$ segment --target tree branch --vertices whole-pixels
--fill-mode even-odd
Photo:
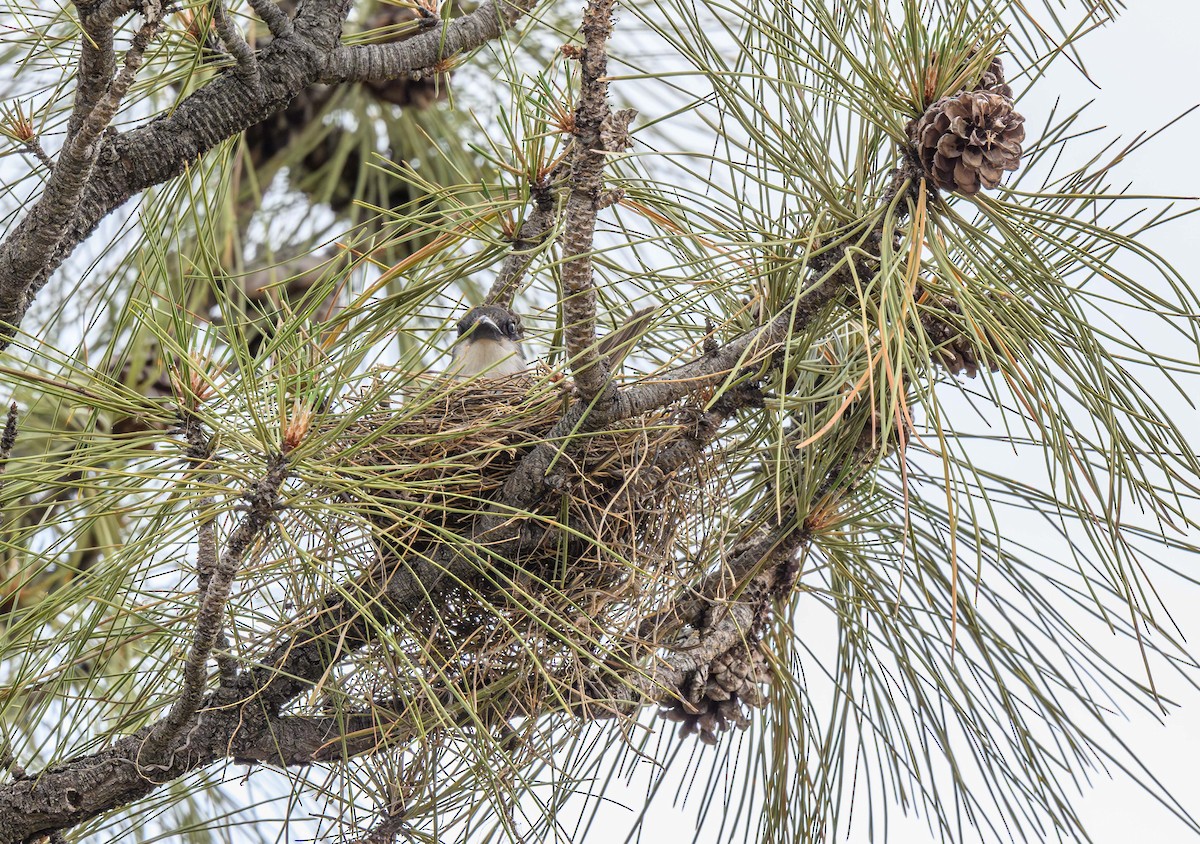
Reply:
[[[197,566],[199,594],[203,597],[209,593],[210,584],[219,567],[219,552],[217,538],[215,509],[216,503],[213,495],[204,495],[196,502],[197,536]],[[213,458],[214,446],[212,438],[205,434],[199,418],[191,411],[182,411],[184,436],[188,444],[186,456],[196,470],[200,471],[199,484],[215,483],[215,472],[206,471]],[[221,684],[230,685],[236,678],[238,668],[228,653],[228,640],[222,628],[212,646],[218,650],[217,660]]]
[[[398,78],[408,73],[432,67],[443,60],[471,50],[501,35],[537,4],[537,0],[486,0],[475,11],[446,23],[440,23],[428,30],[396,42],[338,47],[334,50],[318,80],[325,83],[384,81]]]
[[[254,52],[230,17],[222,0],[211,0],[210,6],[213,26],[225,48],[237,63],[237,71],[248,85],[255,89],[261,88],[257,59]]]
[[[207,662],[215,643],[223,636],[225,607],[230,596],[234,579],[241,564],[257,539],[275,517],[274,509],[280,488],[287,474],[287,459],[280,454],[268,457],[266,472],[246,494],[247,509],[211,573],[201,579],[206,581],[196,619],[192,645],[184,664],[182,690],[167,715],[150,734],[140,753],[156,752],[177,735],[182,726],[195,715],[201,704],[208,678]],[[215,536],[211,535],[200,546],[215,545]]]
[[[590,0],[585,9],[582,26],[585,43],[580,58],[582,76],[578,103],[574,115],[569,190],[559,242],[563,250],[562,279],[563,292],[561,301],[567,358],[582,402],[589,405],[603,389],[615,390],[609,378],[608,363],[599,353],[596,342],[596,296],[592,258],[595,224],[604,183],[603,173],[607,146],[602,128],[614,118],[608,105],[607,42],[611,35],[613,0]],[[622,137],[617,146],[623,150],[629,122],[633,115],[631,111],[622,116]]]
[[[268,728],[252,736],[239,737],[232,757],[237,764],[259,763],[290,767],[346,759],[372,752],[387,744],[410,740],[417,732],[410,726],[402,729],[397,723],[385,723],[378,712],[350,713],[334,716],[284,716],[273,720]]]
[[[249,0],[250,6],[266,25],[274,38],[287,38],[292,36],[294,32],[293,24],[289,16],[272,0]]]
[[[453,54],[469,51],[506,32],[537,0],[492,0],[470,14],[403,42],[348,48],[336,46],[348,1],[333,3],[306,3],[294,25],[271,12],[271,3],[261,1],[254,6],[276,33],[276,38],[258,54],[259,86],[254,88],[236,68],[221,74],[168,113],[126,133],[106,133],[84,149],[89,154],[84,161],[60,160],[42,196],[0,245],[0,351],[7,347],[35,297],[52,273],[107,215],[144,189],[183,174],[195,160],[218,144],[280,110],[301,91],[319,81],[330,81],[329,68],[370,66],[382,73],[374,60],[359,51],[375,48],[405,57],[395,76]],[[95,66],[88,79],[96,78],[104,66],[99,52],[87,59]],[[101,5],[107,11],[127,8],[128,0]]]
[[[80,41],[80,56],[77,69],[77,83],[72,114],[69,120],[66,136],[68,142],[75,137],[85,120],[108,89],[116,72],[116,60],[113,48],[114,36],[113,27],[117,19],[139,7],[139,0],[110,0],[93,7],[85,3],[76,2],[75,6],[79,12],[82,35]]]
[[[536,249],[553,229],[556,222],[555,201],[551,184],[553,175],[543,183],[532,186],[533,210],[522,223],[512,244],[510,253],[505,259],[485,299],[486,303],[510,308],[518,286],[533,260]]]
[[[161,26],[162,8],[158,0],[150,0],[144,6],[145,22],[133,38],[120,73],[108,83],[93,105],[84,112],[93,95],[92,88],[108,72],[107,57],[100,55],[104,46],[86,49],[81,66],[88,64],[92,72],[86,83],[81,83],[81,93],[76,102],[77,127],[67,140],[49,177],[45,189],[30,212],[6,239],[0,250],[0,322],[15,325],[28,307],[33,292],[28,280],[46,274],[54,252],[62,240],[90,177],[103,144],[101,137],[118,109],[142,62],[145,51]],[[6,347],[11,337],[11,330],[0,324],[0,349]],[[112,29],[106,29],[107,49],[111,51]]]
[[[3,489],[5,475],[10,457],[15,446],[18,431],[19,411],[18,404],[14,400],[10,405],[6,414],[5,421],[0,437],[0,490]],[[0,529],[6,529],[10,517],[6,516],[0,516]]]

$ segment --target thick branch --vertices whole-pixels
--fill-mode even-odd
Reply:
[[[35,296],[53,272],[107,215],[144,189],[183,174],[197,158],[228,138],[282,109],[298,93],[319,81],[334,81],[340,70],[371,66],[378,75],[395,65],[394,77],[450,55],[470,50],[503,33],[536,2],[503,3],[503,15],[494,2],[487,2],[475,12],[404,41],[386,45],[371,45],[390,57],[381,63],[372,59],[371,47],[338,48],[337,39],[349,2],[307,3],[294,23],[269,12],[273,5],[262,0],[255,5],[278,36],[258,54],[259,85],[250,84],[243,70],[228,70],[182,102],[176,109],[124,134],[105,133],[89,146],[86,162],[59,162],[58,178],[0,245],[0,351],[8,346]],[[344,80],[367,77],[342,73]]]
[[[589,403],[607,386],[612,390],[607,363],[596,348],[596,295],[592,262],[595,223],[604,183],[603,171],[607,149],[601,128],[612,118],[607,97],[607,43],[612,31],[612,0],[590,0],[585,9],[582,26],[584,45],[580,59],[582,77],[579,98],[574,117],[571,169],[568,182],[570,188],[565,207],[563,229],[559,239],[563,254],[562,277],[562,305],[567,355],[577,388],[584,403]]]
[[[84,106],[93,98],[91,89],[100,77],[108,73],[106,59],[93,49],[87,49],[82,64],[97,64],[76,102],[76,116],[80,116],[76,131],[68,138],[49,177],[45,189],[31,210],[0,247],[0,323],[16,324],[27,308],[33,292],[27,280],[40,277],[45,272],[88,183],[102,146],[101,136],[110,123],[132,83],[149,44],[161,25],[162,9],[158,2],[148,2],[145,9],[146,20],[133,39],[120,73],[108,84],[87,113],[83,114]],[[6,346],[10,333],[0,324],[0,348]],[[111,29],[104,29],[108,39],[107,51],[111,52]]]
[[[412,739],[416,732],[413,728],[394,724],[381,725],[380,714],[372,713],[349,713],[337,716],[284,716],[272,721],[269,727],[254,735],[238,739],[234,758],[237,763],[261,763],[286,767],[310,765],[316,762],[341,760],[372,752],[384,745]]]
[[[384,81],[398,78],[411,72],[430,68],[446,59],[471,50],[500,36],[520,18],[536,5],[537,0],[487,0],[473,12],[400,41],[386,43],[346,46],[334,50],[319,80],[326,83],[364,81]]]
[[[286,38],[292,36],[294,31],[291,19],[279,6],[274,0],[249,0],[249,4],[255,12],[267,26],[273,37],[277,38]]]

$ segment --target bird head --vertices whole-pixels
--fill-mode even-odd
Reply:
[[[526,363],[522,346],[523,328],[520,316],[505,307],[494,305],[482,305],[471,309],[457,324],[457,339],[454,349],[453,373],[462,377],[500,377],[525,371]]]

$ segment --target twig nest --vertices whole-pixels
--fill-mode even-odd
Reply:
[[[562,446],[546,484],[551,490],[529,513],[512,516],[526,532],[513,566],[539,576],[562,569],[591,571],[602,583],[625,579],[630,565],[655,568],[671,555],[676,529],[703,485],[703,459],[664,469],[658,458],[696,436],[700,408],[673,407],[603,429],[566,435],[556,442],[551,431],[566,407],[567,396],[560,387],[521,375],[474,383],[442,382],[423,395],[409,397],[397,410],[368,414],[347,429],[338,451],[354,457],[346,470],[355,475],[355,497],[389,541],[402,541],[401,554],[443,541],[448,532],[471,542],[473,518],[497,499],[510,472],[531,449],[548,442]],[[599,570],[612,568],[607,576],[598,576]]]
[[[702,405],[679,404],[594,431],[578,430],[560,436],[556,426],[569,402],[569,392],[547,378],[514,376],[475,383],[435,382],[388,407],[372,389],[349,407],[353,421],[330,420],[330,453],[311,495],[338,503],[323,523],[323,535],[336,546],[321,550],[321,557],[398,566],[432,558],[449,543],[476,567],[439,587],[439,601],[426,602],[405,616],[395,647],[406,649],[397,688],[372,688],[374,694],[401,699],[427,697],[430,689],[450,700],[473,699],[482,686],[508,678],[528,678],[506,692],[513,713],[541,711],[546,698],[577,687],[585,666],[645,646],[637,625],[695,572],[677,544],[692,536],[714,489],[705,481],[718,460],[697,433],[707,412]],[[527,453],[547,445],[561,447],[549,470],[555,482],[523,509],[505,509],[503,485]],[[503,516],[504,552],[492,534],[480,533],[480,512]],[[342,521],[370,534],[369,546],[358,542]],[[412,665],[427,673],[414,680]]]
[[[1016,112],[1011,98],[995,91],[980,89],[944,98],[932,104],[920,119],[910,125],[910,135],[926,175],[938,188],[970,196],[985,188],[994,188],[999,185],[1002,173],[1019,168],[1025,134],[1023,116]],[[999,82],[1002,90],[1008,87]]]

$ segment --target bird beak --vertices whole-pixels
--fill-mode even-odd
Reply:
[[[485,315],[481,315],[461,339],[467,343],[471,343],[483,339],[497,341],[501,339],[503,335],[497,323],[491,318]]]

